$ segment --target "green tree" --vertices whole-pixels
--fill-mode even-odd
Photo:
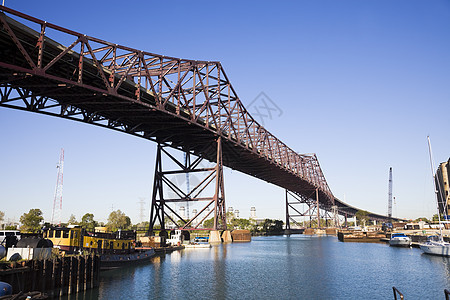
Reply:
[[[42,211],[39,209],[30,209],[29,213],[24,213],[20,218],[20,223],[23,223],[19,230],[26,232],[33,232],[31,233],[38,232],[41,228],[41,227],[40,223],[44,220]]]
[[[214,224],[214,218],[212,218],[205,220],[203,223],[203,227],[206,228],[213,228]]]
[[[132,229],[137,231],[138,232],[147,232],[149,228],[149,223],[148,221],[144,221],[144,222],[139,223],[132,226]]]
[[[231,212],[227,212],[226,215],[227,228],[228,230],[232,230],[234,229],[235,221],[234,223],[235,219],[236,221],[234,213],[230,211]]]
[[[182,227],[188,222],[191,220],[189,219],[185,219],[186,222],[184,222],[184,221],[180,219],[180,220],[177,221],[177,226],[181,228]]]
[[[164,216],[164,223],[165,227],[168,227],[176,224],[173,222],[172,221],[168,216]]]
[[[283,230],[283,223],[284,225],[283,221],[279,220],[274,220],[274,222],[272,226],[270,228],[271,231],[274,232],[282,232]]]
[[[431,223],[430,222],[426,217],[420,217],[416,219],[415,222],[418,222],[423,221],[427,223]]]
[[[231,221],[231,223],[232,227],[230,227],[231,230],[231,228],[235,229],[251,229],[250,223],[250,219],[236,218]]]
[[[367,224],[365,223],[369,221],[369,212],[362,210],[358,210],[356,213],[356,217],[359,222],[364,226]]]
[[[70,225],[78,225],[78,223],[76,219],[75,215],[71,214],[69,218],[68,223]]]
[[[131,221],[129,217],[125,215],[126,214],[120,211],[122,210],[119,210],[111,212],[108,218],[108,222],[106,225],[110,231],[116,231],[119,229],[127,229],[131,226]]]
[[[82,218],[80,223],[81,227],[89,231],[94,231],[96,226],[97,226],[97,222],[94,219],[94,215],[90,213],[86,213]]]
[[[434,214],[432,218],[432,222],[439,222],[439,218],[440,216],[441,221],[443,220],[443,216],[441,213],[440,215],[438,218],[438,214]]]
[[[256,233],[260,232],[260,225],[258,225],[257,221],[255,219],[251,218],[249,218],[249,221],[250,225],[249,223],[250,230],[251,232]]]
[[[265,219],[262,225],[262,230],[260,231],[267,233],[279,233],[283,231],[283,221],[279,220],[269,219]]]
[[[262,231],[267,232],[269,232],[270,226],[273,224],[273,220],[269,219],[265,219],[263,224],[262,225]]]

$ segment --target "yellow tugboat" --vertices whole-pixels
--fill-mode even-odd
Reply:
[[[149,261],[155,254],[154,248],[136,249],[134,243],[136,236],[135,231],[119,231],[114,233],[106,232],[103,228],[97,229],[93,232],[89,232],[83,229],[79,226],[69,226],[67,227],[55,227],[44,231],[44,238],[50,239],[53,243],[54,247],[69,254],[85,251],[100,255],[100,268],[101,270],[118,268],[129,264],[135,262]]]

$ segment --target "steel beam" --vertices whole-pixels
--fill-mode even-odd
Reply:
[[[210,168],[198,167],[203,159],[199,157],[193,160],[189,159],[192,154],[187,148],[184,152],[187,158],[182,162],[169,152],[166,145],[158,144],[157,149],[150,218],[149,235],[153,235],[157,225],[159,225],[159,230],[164,232],[167,228],[165,223],[169,220],[178,228],[184,230],[226,230],[225,198],[222,155],[221,138],[219,137],[216,142],[217,160],[215,166]],[[188,219],[178,213],[171,204],[183,202],[198,202],[203,200],[206,204],[192,218]],[[203,175],[203,179],[195,186],[184,191],[169,177],[172,175],[189,174],[194,172],[198,176]],[[214,219],[212,228],[205,228],[201,225],[205,219],[211,215],[212,214]],[[214,194],[210,197],[200,196],[213,184],[215,185],[214,190]],[[163,160],[175,166],[168,170],[163,167]],[[169,191],[174,195],[171,197],[167,196],[164,191]]]

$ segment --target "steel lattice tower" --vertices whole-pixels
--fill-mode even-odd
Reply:
[[[58,169],[56,186],[55,191],[55,192],[52,215],[51,224],[56,225],[61,225],[62,203],[63,181],[63,176],[64,154],[64,150],[65,149],[61,148],[59,163],[57,165],[57,169]]]
[[[139,214],[140,222],[140,223],[144,222],[145,216],[145,207],[144,207],[146,203],[144,200],[146,199],[142,197],[139,197],[140,201],[138,202],[137,202],[140,206]]]

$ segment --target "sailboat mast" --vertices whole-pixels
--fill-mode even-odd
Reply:
[[[442,234],[441,223],[439,205],[438,192],[435,186],[435,180],[434,163],[433,158],[431,145],[430,138],[431,137],[427,136],[429,152],[430,162],[431,169],[433,182],[433,186],[435,187],[435,194],[436,198],[437,212],[439,223],[439,232],[440,238],[442,238]]]

